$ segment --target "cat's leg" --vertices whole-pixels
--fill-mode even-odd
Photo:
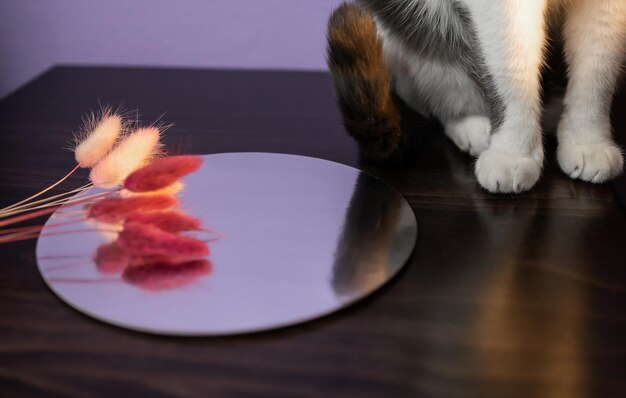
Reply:
[[[539,120],[540,110],[540,75],[545,37],[545,0],[496,1],[492,0],[464,0],[463,3],[469,11],[472,22],[470,26],[474,31],[479,52],[476,56],[477,65],[484,70],[480,77],[488,100],[497,105],[492,107],[494,123],[489,149],[481,154],[475,166],[475,172],[480,185],[492,192],[520,192],[530,189],[539,179],[544,158]]]
[[[626,43],[626,0],[577,0],[571,2],[567,11],[564,30],[566,59],[569,67],[569,80],[565,100],[565,110],[558,127],[558,161],[562,170],[571,177],[598,183],[605,181],[619,174],[623,167],[622,153],[611,137],[610,114],[610,107]]]
[[[410,74],[405,76],[399,75],[395,82],[395,89],[398,95],[415,110],[427,116],[434,116],[442,123],[445,133],[456,145],[459,149],[472,155],[477,156],[489,147],[491,124],[488,116],[488,107],[473,80],[458,66],[425,59],[418,60],[414,56],[409,66]]]
[[[427,117],[434,116],[443,124],[446,135],[463,151],[475,156],[486,150],[489,144],[491,127],[488,115],[489,109],[476,83],[459,64],[452,61],[430,58],[405,47],[381,28],[381,35],[384,40],[383,48],[386,61],[394,77],[394,88],[396,93],[412,108]]]
[[[474,156],[478,156],[488,148],[491,135],[491,125],[488,117],[480,115],[471,115],[452,119],[444,122],[444,131],[462,151],[467,152]]]

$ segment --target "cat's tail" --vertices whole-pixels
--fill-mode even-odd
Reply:
[[[383,59],[382,43],[378,37],[373,17],[365,10],[353,4],[344,3],[333,12],[328,23],[328,64],[332,74],[335,92],[347,131],[359,142],[363,155],[369,158],[388,158],[399,149],[401,138],[401,118],[399,110],[391,91],[391,78]]]

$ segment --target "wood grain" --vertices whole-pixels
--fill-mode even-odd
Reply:
[[[458,152],[435,123],[413,116],[414,146],[406,158],[387,164],[361,163],[355,143],[345,133],[332,93],[330,78],[326,73],[56,67],[0,102],[0,205],[7,205],[36,191],[65,173],[72,165],[72,155],[61,149],[80,122],[81,115],[101,103],[141,109],[143,121],[152,122],[164,113],[163,121],[176,123],[166,134],[167,147],[173,152],[208,153],[239,151],[269,151],[314,156],[362,168],[383,179],[408,198],[416,214],[420,229],[418,244],[407,268],[390,285],[358,305],[323,319],[278,331],[227,338],[163,338],[118,329],[90,319],[66,306],[47,289],[36,270],[33,241],[0,246],[0,396],[53,396],[76,397],[109,396],[311,397],[626,397],[626,216],[615,195],[626,185],[592,185],[567,179],[556,166],[553,139],[549,139],[544,177],[532,191],[518,196],[495,196],[480,189],[473,178],[471,158]],[[623,145],[626,135],[625,90],[614,102],[614,127]],[[83,179],[73,177],[64,187],[78,187]]]

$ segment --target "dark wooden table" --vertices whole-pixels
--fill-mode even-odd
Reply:
[[[414,154],[402,162],[375,165],[360,162],[356,145],[345,132],[333,96],[329,77],[326,73],[56,67],[0,102],[0,206],[10,204],[53,182],[73,165],[72,155],[62,149],[80,122],[81,115],[103,103],[138,108],[149,123],[166,112],[163,121],[175,123],[164,138],[170,151],[209,153],[237,151],[269,151],[313,156],[360,167],[390,183],[412,203],[420,228],[417,246],[407,268],[380,292],[353,307],[323,319],[277,331],[227,338],[165,338],[123,330],[95,321],[66,306],[46,288],[36,269],[33,241],[0,246],[0,396],[67,396],[342,397],[626,397],[626,217],[611,184],[597,186],[567,179],[556,166],[553,139],[548,139],[547,165],[543,178],[533,191],[515,197],[486,194],[474,181],[471,158],[458,152],[434,123],[417,118],[412,122],[416,133]],[[616,132],[626,139],[626,92],[614,102]],[[85,174],[70,180],[64,188],[79,186]]]

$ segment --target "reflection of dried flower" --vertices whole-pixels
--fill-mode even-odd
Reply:
[[[119,246],[115,241],[110,243],[104,244],[98,247],[94,260],[99,271],[105,273],[118,273],[123,271],[128,266],[130,258],[130,254]]]
[[[158,153],[160,133],[157,127],[149,127],[147,128],[140,128],[123,140],[98,163],[93,168],[90,174],[90,178],[95,186],[103,188],[113,188],[119,186],[130,173],[147,163],[150,159]]]
[[[164,188],[152,191],[138,192],[133,192],[123,188],[120,191],[120,197],[130,197],[140,195],[144,196],[149,195],[160,195],[165,194],[176,195],[184,189],[184,185],[182,181],[177,181],[172,184]]]
[[[136,212],[129,214],[125,221],[145,224],[154,226],[164,231],[175,233],[183,231],[197,231],[202,229],[202,224],[200,220],[179,211],[163,211],[161,212],[153,212],[149,213],[141,212]]]
[[[182,177],[197,170],[202,165],[202,158],[198,156],[188,155],[181,155],[179,156],[171,156],[157,159],[129,175],[124,182],[124,188],[133,192],[143,192],[159,190],[167,187],[175,183]]]
[[[97,164],[113,147],[123,128],[123,120],[121,116],[116,114],[108,114],[108,111],[99,122],[95,123],[93,130],[89,131],[84,139],[77,138],[78,144],[75,149],[75,159],[81,167],[91,168]]]
[[[124,228],[119,235],[117,241],[120,246],[132,254],[145,255],[159,254],[171,256],[196,257],[203,257],[209,254],[208,245],[203,241],[195,238],[179,235],[164,231],[152,225],[132,222],[124,224]]]
[[[144,195],[124,198],[116,197],[105,198],[100,200],[89,206],[87,217],[103,223],[116,223],[124,220],[130,214],[138,212],[152,212],[165,210],[173,208],[179,204],[179,200],[175,197],[171,195]]]
[[[205,259],[198,259],[190,261],[179,263],[175,265],[160,262],[139,266],[134,266],[126,268],[122,276],[125,281],[131,284],[148,290],[152,290],[156,291],[184,286],[192,282],[198,278],[211,272],[211,262]]]
[[[128,263],[129,266],[139,266],[148,265],[156,263],[160,263],[167,264],[175,268],[178,264],[197,259],[195,256],[188,257],[177,255],[175,256],[159,254],[151,254],[149,255],[132,255]]]

